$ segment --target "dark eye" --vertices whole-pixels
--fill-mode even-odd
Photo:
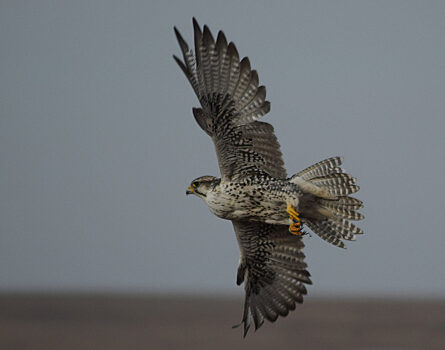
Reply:
[[[193,182],[192,185],[193,188],[197,188],[199,184],[197,183],[199,182]]]

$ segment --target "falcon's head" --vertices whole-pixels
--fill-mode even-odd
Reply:
[[[204,199],[207,195],[208,192],[213,189],[219,184],[221,180],[220,179],[213,176],[202,176],[193,180],[188,188],[186,192],[187,196],[189,194],[193,194]]]

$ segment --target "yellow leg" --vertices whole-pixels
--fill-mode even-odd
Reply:
[[[289,226],[289,232],[295,235],[299,236],[303,234],[301,230],[301,221],[299,217],[299,213],[295,211],[295,210],[289,203],[286,210],[289,215],[292,222]]]

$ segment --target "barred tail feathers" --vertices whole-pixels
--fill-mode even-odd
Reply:
[[[349,196],[359,190],[359,186],[356,185],[356,179],[345,172],[341,167],[342,161],[342,157],[333,157],[315,164],[307,168],[290,178],[291,182],[299,185],[302,189],[315,197],[316,208],[313,212],[306,215],[303,210],[301,214],[303,222],[315,233],[328,242],[340,247],[345,247],[343,240],[355,240],[355,235],[364,233],[361,229],[347,220],[360,220],[365,217],[356,210],[363,208],[363,203],[359,200]]]

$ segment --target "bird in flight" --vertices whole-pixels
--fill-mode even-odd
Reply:
[[[363,219],[363,215],[357,212],[363,205],[361,200],[348,196],[360,190],[355,179],[341,169],[342,158],[333,157],[317,163],[292,176],[287,176],[280,147],[271,125],[257,120],[270,111],[270,104],[266,99],[266,88],[260,85],[257,72],[253,70],[247,57],[241,59],[233,42],[228,43],[222,30],[218,33],[216,42],[206,24],[202,29],[194,18],[194,52],[190,48],[175,26],[174,30],[182,53],[182,59],[172,56],[186,76],[199,100],[201,108],[193,108],[193,114],[198,124],[213,140],[222,177],[202,176],[192,181],[186,192],[200,197],[215,216],[232,221],[240,250],[240,257],[236,280],[237,285],[244,284],[245,292],[244,310],[241,323],[246,335],[252,322],[257,330],[267,320],[274,322],[280,316],[285,316],[300,303],[307,292],[305,284],[312,284],[303,252],[304,225],[323,239],[336,246],[345,248],[344,240],[352,240],[363,231],[349,221]]]

